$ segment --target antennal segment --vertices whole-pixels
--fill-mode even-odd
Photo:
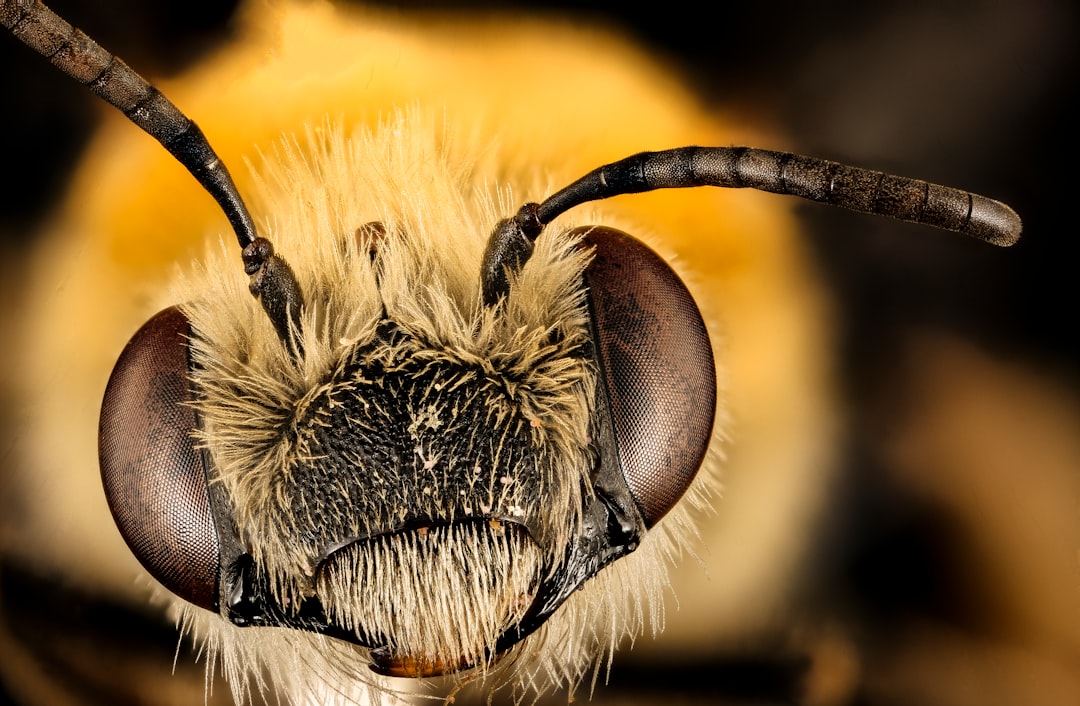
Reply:
[[[565,211],[582,203],[618,195],[659,189],[704,186],[747,188],[792,195],[853,210],[941,228],[969,235],[999,246],[1009,246],[1018,241],[1022,228],[1020,217],[1005,204],[970,192],[829,161],[787,153],[743,147],[686,147],[658,152],[644,152],[598,168],[550,197],[539,206],[536,216],[544,225]]]
[[[230,222],[242,249],[256,238],[254,224],[226,167],[220,160],[197,125],[189,119],[169,100],[122,61],[39,2],[4,0],[0,5],[0,22],[23,42],[47,58],[64,73],[85,85],[94,93],[117,108],[140,128],[160,142],[197,180],[218,202]]]

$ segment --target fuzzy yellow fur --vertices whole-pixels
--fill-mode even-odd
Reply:
[[[468,168],[473,156],[447,136],[445,129],[417,115],[401,115],[371,133],[362,128],[347,137],[339,127],[321,125],[275,151],[260,172],[254,202],[275,206],[264,233],[291,263],[306,299],[299,355],[283,344],[229,261],[230,242],[179,290],[194,329],[192,344],[202,426],[198,438],[213,458],[214,481],[225,485],[243,540],[258,564],[269,570],[277,599],[291,605],[315,591],[329,611],[357,628],[394,628],[402,651],[431,662],[481,661],[510,620],[502,609],[486,620],[488,585],[503,586],[502,570],[525,574],[509,596],[535,592],[535,581],[558,563],[577,528],[583,489],[587,487],[594,378],[577,352],[587,335],[580,273],[588,257],[565,232],[574,220],[545,234],[502,305],[494,309],[481,306],[478,277],[480,254],[498,216],[497,194]],[[298,457],[304,457],[305,408],[313,397],[329,394],[327,378],[376,338],[376,325],[384,318],[424,343],[394,356],[476,365],[492,378],[506,377],[500,388],[514,385],[510,414],[529,427],[533,440],[531,464],[544,470],[543,497],[499,497],[502,513],[525,512],[538,518],[545,553],[519,545],[515,562],[476,561],[471,568],[479,595],[461,589],[460,568],[426,576],[410,537],[401,542],[399,560],[360,558],[355,570],[371,572],[370,561],[383,566],[372,582],[330,581],[314,575],[324,547],[302,540],[310,533],[287,482]],[[641,593],[664,572],[662,558],[684,542],[684,508],[650,535],[641,549],[619,562],[634,580],[588,583],[552,621],[551,627],[527,639],[515,652],[513,673],[496,672],[516,687],[544,690],[549,683],[572,686],[626,633],[641,629],[616,617],[621,611],[640,616]],[[323,661],[321,647],[303,658],[334,683],[356,681],[367,652],[358,648],[353,661]],[[451,520],[446,488],[435,488],[433,497],[404,498],[434,519]],[[445,549],[465,562],[478,556],[477,540],[454,536]],[[368,243],[355,235],[364,223],[381,222],[386,230],[368,257]],[[311,641],[282,629],[259,637],[307,647]],[[357,517],[352,532],[361,536],[388,517]],[[711,469],[702,474],[688,504],[694,503],[714,480]],[[453,471],[463,460],[433,457],[431,465]],[[416,193],[439,193],[438,205],[416,202]],[[219,642],[225,664],[231,664],[229,639]],[[244,683],[245,671],[238,668],[230,681]],[[515,176],[506,173],[504,184],[516,186]],[[380,512],[405,512],[405,508],[375,508]],[[364,166],[378,163],[377,178]],[[297,693],[311,689],[301,680]]]
[[[204,129],[250,201],[256,221],[297,269],[303,288],[325,288],[332,306],[313,309],[300,365],[284,355],[247,291],[235,246],[215,205],[162,149],[121,118],[112,117],[74,180],[72,196],[40,250],[28,312],[18,325],[15,391],[27,409],[16,450],[21,472],[7,501],[25,508],[10,550],[66,572],[74,580],[140,601],[145,592],[130,579],[142,573],[112,528],[93,467],[97,408],[109,369],[127,337],[156,309],[178,301],[188,302],[202,340],[236,353],[224,376],[250,376],[252,393],[282,400],[320,379],[340,351],[369,335],[373,319],[383,306],[464,357],[497,345],[519,353],[537,345],[531,338],[564,313],[577,263],[560,234],[578,222],[622,227],[672,257],[712,325],[736,441],[726,473],[730,501],[702,545],[692,542],[695,507],[717,504],[719,445],[715,444],[691,496],[654,530],[637,553],[601,572],[543,630],[512,654],[494,682],[524,692],[550,685],[575,685],[627,638],[674,625],[674,645],[733,638],[771,618],[799,555],[799,530],[815,514],[830,446],[823,312],[783,200],[771,195],[698,189],[626,197],[576,210],[551,227],[520,283],[531,296],[510,302],[507,319],[497,323],[478,310],[475,280],[484,239],[495,221],[599,165],[639,151],[692,144],[779,144],[760,130],[698,105],[669,73],[613,35],[542,22],[469,22],[439,17],[412,22],[319,3],[276,3],[250,7],[238,41],[163,90]],[[185,608],[187,628],[230,676],[237,697],[280,688],[301,702],[307,694],[360,698],[350,680],[373,681],[389,691],[402,687],[375,679],[345,644],[306,633],[237,629],[198,609]],[[357,258],[344,234],[370,220],[400,225],[417,240],[395,242],[382,263],[380,293],[372,269],[346,267]],[[666,566],[688,551],[705,554],[709,579],[695,561],[684,562],[677,583],[681,611],[663,616]],[[567,409],[540,409],[538,432],[568,439],[581,434],[582,418]],[[432,271],[442,275],[440,289],[416,288]],[[216,451],[227,463],[235,449],[225,443]]]

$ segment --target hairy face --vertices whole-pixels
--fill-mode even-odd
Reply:
[[[330,125],[283,146],[261,173],[261,200],[277,204],[273,237],[289,258],[307,300],[295,344],[285,347],[255,301],[242,296],[238,279],[213,260],[186,282],[194,405],[199,424],[198,445],[206,453],[213,512],[224,542],[222,562],[240,567],[222,576],[218,606],[234,623],[277,626],[249,631],[203,621],[188,609],[190,630],[211,632],[212,649],[236,665],[254,637],[308,646],[313,631],[338,638],[327,660],[324,639],[307,657],[318,673],[341,668],[351,680],[367,662],[384,675],[471,678],[488,674],[510,653],[534,653],[540,644],[557,639],[565,648],[521,670],[514,682],[575,681],[629,625],[584,631],[580,622],[595,620],[595,603],[654,600],[660,579],[640,578],[613,591],[608,581],[584,581],[612,559],[593,555],[597,520],[586,509],[609,501],[596,496],[602,453],[596,412],[598,385],[583,273],[593,253],[569,227],[546,234],[498,307],[483,306],[476,271],[496,208],[494,193],[454,172],[455,155],[440,154],[435,132],[420,115],[402,115],[378,131],[349,133]],[[392,197],[398,188],[458,191],[457,208],[418,211]],[[382,157],[391,178],[361,184],[326,178]],[[627,571],[658,575],[659,556],[670,551],[666,531],[658,536]],[[297,193],[297,185],[318,185],[311,193]]]
[[[275,237],[292,243],[293,263],[305,291],[313,293],[300,350],[285,350],[254,307],[230,307],[213,300],[190,307],[195,339],[194,378],[199,394],[200,440],[212,457],[212,481],[221,485],[245,552],[251,555],[274,602],[287,617],[315,598],[335,626],[389,662],[431,663],[431,671],[493,660],[499,638],[512,629],[537,595],[540,581],[560,565],[580,521],[582,495],[590,491],[597,453],[590,442],[595,377],[585,356],[587,336],[579,276],[585,258],[566,237],[537,261],[533,277],[550,283],[505,303],[497,316],[479,305],[475,269],[455,266],[450,255],[464,241],[484,236],[484,201],[460,214],[414,214],[376,207],[378,193],[362,198],[328,190],[323,209],[306,204]],[[369,159],[395,131],[347,142],[335,129],[325,142],[312,138],[283,170],[290,178],[307,168],[323,173]],[[419,170],[423,179],[446,179],[445,166],[436,161]],[[327,222],[310,218],[322,210]]]

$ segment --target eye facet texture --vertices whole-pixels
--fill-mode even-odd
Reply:
[[[196,425],[189,379],[188,341],[191,329],[187,317],[173,306],[152,317],[127,344],[114,369],[105,392],[99,428],[99,460],[107,501],[123,537],[143,566],[170,591],[199,606],[215,611],[218,602],[219,542],[209,501],[203,454],[194,447],[191,433]]]
[[[662,258],[639,241],[613,228],[595,227],[588,230],[583,243],[596,249],[585,276],[594,323],[599,365],[610,405],[620,468],[649,528],[668,512],[684,494],[701,465],[711,438],[716,408],[716,373],[710,340],[700,311],[684,284]]]

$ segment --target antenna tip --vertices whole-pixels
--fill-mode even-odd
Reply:
[[[1003,247],[1014,245],[1018,241],[1022,231],[1022,223],[1020,217],[1012,208],[998,201],[979,196],[973,195],[970,220],[966,232],[971,235],[992,244]]]

